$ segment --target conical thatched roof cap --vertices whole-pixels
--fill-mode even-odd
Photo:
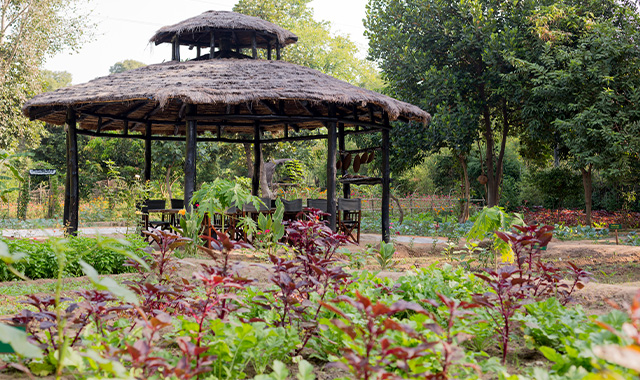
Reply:
[[[214,124],[227,123],[230,132],[246,116],[245,125],[251,116],[258,117],[267,125],[272,117],[271,124],[276,128],[276,121],[285,116],[299,121],[300,127],[311,129],[322,127],[331,114],[330,106],[337,106],[337,114],[361,122],[380,123],[387,114],[390,120],[411,120],[427,123],[431,116],[419,108],[378,93],[355,86],[312,69],[281,61],[221,59],[213,60],[162,63],[99,78],[84,84],[76,85],[41,94],[28,101],[22,109],[26,116],[59,125],[64,123],[67,107],[72,107],[79,115],[79,128],[95,130],[101,120],[111,119],[109,129],[123,129],[125,116],[130,122],[142,124],[149,122],[154,125],[154,133],[174,133],[174,126],[184,119],[184,104],[197,104],[197,114],[203,116],[203,120],[218,120]],[[238,127],[235,132],[242,132],[243,128]]]
[[[210,31],[234,31],[237,44],[240,48],[251,48],[252,34],[256,33],[258,47],[265,48],[269,46],[275,47],[276,38],[281,47],[297,42],[298,37],[291,32],[270,22],[255,17],[233,12],[211,10],[173,25],[162,27],[149,41],[153,43],[158,44],[171,42],[174,36],[178,35],[182,44],[206,47],[210,45]],[[221,38],[218,33],[216,39]]]

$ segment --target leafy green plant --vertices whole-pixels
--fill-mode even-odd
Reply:
[[[0,169],[8,169],[10,174],[11,175],[5,175],[0,172],[0,200],[6,203],[8,202],[7,195],[11,193],[20,189],[20,187],[11,186],[10,183],[11,180],[16,180],[20,185],[26,181],[24,177],[20,174],[17,168],[12,164],[12,160],[16,155],[6,151],[0,149]]]
[[[496,206],[489,208],[485,208],[478,214],[473,226],[466,236],[467,241],[478,240],[483,240],[488,237],[492,238],[494,248],[501,256],[503,262],[513,262],[514,258],[510,245],[498,237],[495,233],[497,231],[508,231],[513,225],[525,225],[519,214],[512,214],[505,212],[503,208]]]
[[[282,201],[279,198],[276,202],[276,211],[272,214],[261,213],[258,215],[257,228],[254,236],[253,243],[254,247],[264,250],[266,249],[267,253],[270,254],[276,251],[278,246],[278,242],[282,239],[285,233],[285,225],[283,224],[284,208]]]
[[[380,270],[388,270],[394,268],[397,264],[393,257],[396,251],[395,250],[393,243],[386,243],[383,241],[381,241],[379,249],[370,249],[375,259],[380,266]]]

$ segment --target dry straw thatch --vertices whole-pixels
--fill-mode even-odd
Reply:
[[[23,108],[24,114],[29,117],[60,125],[64,123],[67,107],[72,106],[80,115],[80,128],[96,130],[99,115],[123,116],[139,123],[148,121],[154,124],[154,133],[169,133],[174,127],[167,127],[165,132],[160,125],[184,120],[184,104],[197,104],[197,115],[272,115],[276,113],[289,116],[325,117],[329,115],[328,104],[337,104],[339,114],[352,116],[357,109],[360,121],[380,122],[384,110],[391,120],[402,119],[426,123],[431,118],[429,114],[417,107],[363,88],[357,87],[312,69],[281,61],[221,59],[203,61],[167,62],[95,79],[87,83],[72,86],[41,94],[28,101]],[[123,129],[124,123],[111,123],[111,129]],[[305,128],[315,128],[323,126],[322,122],[310,123]]]
[[[267,42],[265,37],[277,38],[281,47],[297,42],[298,37],[290,31],[262,19],[233,12],[223,11],[208,11],[173,25],[162,27],[150,40],[151,44],[170,43],[174,35],[179,35],[182,44],[192,44],[198,46],[210,46],[209,31],[213,29],[217,31],[227,30],[236,32],[235,38],[240,48],[251,48],[251,34],[255,32],[259,33],[257,41],[258,47],[267,48]],[[221,46],[219,40],[220,34],[216,38],[217,46]],[[275,40],[269,44],[274,47]]]

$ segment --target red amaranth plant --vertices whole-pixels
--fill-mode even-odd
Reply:
[[[379,302],[374,303],[368,298],[356,291],[356,298],[340,296],[330,302],[334,304],[348,304],[357,310],[359,317],[354,319],[337,307],[323,302],[322,306],[341,317],[331,320],[332,324],[344,333],[351,342],[343,350],[343,359],[334,365],[350,372],[354,379],[364,380],[375,379],[394,379],[407,378],[441,380],[455,378],[452,368],[465,356],[458,344],[468,338],[463,334],[457,334],[453,328],[456,319],[461,319],[474,314],[471,309],[479,306],[463,301],[456,301],[439,294],[440,303],[434,300],[424,300],[422,301],[438,308],[441,303],[447,307],[448,315],[444,328],[437,324],[435,316],[416,303],[404,301],[398,301],[389,306]],[[428,316],[434,323],[424,323],[425,328],[437,334],[440,338],[435,340],[427,338],[408,324],[401,323],[392,319],[393,315],[404,312],[411,312]],[[441,366],[437,371],[416,372],[410,365],[409,361],[428,356],[436,356]],[[392,331],[400,332],[415,342],[408,346],[390,336]],[[474,368],[479,374],[479,367],[470,363],[463,363],[459,365]],[[396,372],[400,372],[404,376],[399,376]]]

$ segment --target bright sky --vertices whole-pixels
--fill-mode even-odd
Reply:
[[[78,53],[71,54],[64,52],[48,60],[45,65],[46,70],[67,71],[72,74],[74,84],[83,83],[95,78],[109,74],[109,69],[114,63],[127,59],[133,59],[149,64],[162,62],[171,58],[170,46],[166,44],[153,47],[147,43],[157,29],[163,26],[173,24],[208,10],[231,10],[237,0],[184,0],[180,1],[158,0],[93,0],[92,4],[93,12],[92,17],[97,26],[94,40],[90,43],[86,43]],[[314,0],[310,3],[314,8],[316,20],[330,21],[334,32],[349,34],[361,49],[363,57],[367,47],[367,41],[363,34],[364,30],[363,22],[367,0]]]

